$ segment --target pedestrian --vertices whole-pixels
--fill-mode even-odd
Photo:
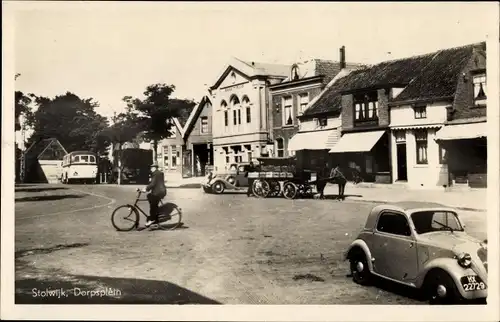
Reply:
[[[345,193],[345,188],[347,181],[345,175],[341,172],[340,167],[338,164],[331,170],[330,177],[333,178],[333,181],[338,184],[339,190],[338,198],[342,200],[346,199],[345,198],[344,191]]]
[[[147,222],[145,226],[148,227],[154,224],[158,224],[158,220],[159,204],[162,199],[166,196],[166,190],[164,174],[163,172],[159,170],[158,164],[156,162],[151,165],[151,181],[146,188],[145,191],[148,192],[147,198],[150,206],[150,214]]]
[[[256,171],[256,167],[255,167],[253,162],[250,162],[246,172],[245,174],[245,178],[246,176],[248,179],[248,186],[247,193],[247,197],[253,197],[254,195],[252,187],[253,185],[254,180],[253,178],[248,178],[248,177],[248,176],[250,172],[254,172]]]
[[[324,199],[324,190],[327,184],[330,172],[330,170],[328,164],[329,163],[325,163],[325,165],[321,171],[319,172],[318,177],[316,184],[317,191],[319,194],[319,199]]]

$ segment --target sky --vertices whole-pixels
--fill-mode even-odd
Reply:
[[[496,3],[430,3],[383,3],[285,2],[233,3],[173,2],[45,3],[21,3],[15,13],[15,72],[22,74],[15,83],[17,90],[52,97],[70,91],[84,98],[93,98],[101,104],[96,110],[102,115],[109,116],[124,109],[123,96],[141,96],[147,85],[159,82],[176,85],[174,97],[201,100],[207,88],[215,82],[232,56],[249,61],[290,64],[294,62],[314,58],[338,60],[340,47],[345,45],[347,62],[371,63],[417,55],[437,50],[486,40],[488,33],[494,25]]]

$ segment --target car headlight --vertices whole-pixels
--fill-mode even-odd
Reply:
[[[467,253],[462,253],[457,256],[457,260],[460,266],[465,267],[463,268],[468,268],[470,267],[472,262],[471,255]]]

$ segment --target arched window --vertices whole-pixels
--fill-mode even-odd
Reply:
[[[284,142],[283,138],[278,138],[276,139],[277,157],[284,157]]]
[[[237,96],[233,95],[231,98],[230,102],[233,115],[233,125],[236,125],[241,124],[241,112],[240,107],[241,105],[239,100]]]
[[[227,103],[223,100],[220,105],[221,105],[221,109],[223,110],[224,116],[224,124],[226,128],[229,124],[229,117],[227,107]]]
[[[244,96],[242,101],[245,108],[246,116],[246,123],[251,123],[251,111],[250,102],[247,96]]]

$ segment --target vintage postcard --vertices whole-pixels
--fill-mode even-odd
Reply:
[[[271,321],[498,321],[499,221],[499,4],[492,2],[406,2],[143,2],[3,1],[2,58],[2,231],[1,318],[12,319],[43,319]]]

